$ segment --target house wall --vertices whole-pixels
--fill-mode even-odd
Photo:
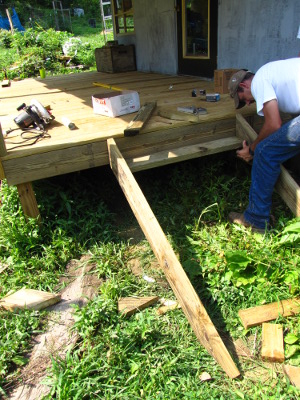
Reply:
[[[218,68],[247,68],[255,72],[262,65],[270,61],[298,56],[300,49],[300,39],[296,39],[300,21],[300,0],[251,0],[247,2],[239,0],[219,0],[218,21]],[[135,35],[125,35],[117,37],[120,44],[135,44],[136,52],[137,69],[141,71],[154,72],[169,74],[176,74],[178,65],[177,46],[177,26],[175,6],[176,0],[134,0],[134,13]]]
[[[297,34],[300,22],[300,0],[252,0],[247,2],[239,0],[219,0],[218,43],[218,68],[246,68],[256,72],[258,68],[269,61],[297,57],[300,51],[300,39],[297,39]]]
[[[116,38],[120,44],[135,44],[137,68],[139,71],[154,72],[158,72],[168,74],[177,74],[177,41],[176,18],[176,13],[174,8],[175,0],[134,0],[134,13],[135,35],[125,35]]]

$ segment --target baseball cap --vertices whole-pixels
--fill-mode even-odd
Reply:
[[[230,95],[234,100],[236,110],[237,109],[241,108],[246,104],[244,101],[240,101],[240,100],[237,93],[239,85],[244,79],[246,75],[250,71],[246,69],[242,69],[232,75],[229,81],[228,88]]]

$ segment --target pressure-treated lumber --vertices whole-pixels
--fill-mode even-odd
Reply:
[[[300,216],[300,187],[291,176],[285,167],[281,164],[281,173],[275,186],[276,190],[293,213],[296,217]],[[256,138],[257,134],[254,130],[248,123],[242,115],[238,114],[236,116],[236,133],[238,137],[248,140],[249,143],[253,142]]]
[[[124,136],[134,136],[138,134],[149,119],[151,116],[153,112],[156,107],[156,102],[151,102],[149,103],[145,103],[140,109],[137,114],[124,131]]]
[[[280,316],[288,317],[300,313],[300,301],[299,297],[294,299],[284,300],[268,304],[241,310],[239,310],[238,314],[240,318],[245,329],[259,325],[264,322],[268,322],[276,319]]]
[[[262,359],[274,362],[284,362],[285,357],[284,356],[283,332],[282,325],[277,324],[263,323],[262,326],[262,346],[261,353]]]
[[[61,297],[59,294],[55,294],[37,290],[29,289],[22,289],[18,291],[1,299],[0,302],[0,306],[8,310],[13,311],[17,309],[25,309],[25,308],[29,309],[40,310],[50,306],[60,301]]]
[[[124,315],[129,316],[133,315],[136,311],[142,310],[154,304],[158,301],[159,297],[157,296],[150,296],[146,297],[129,297],[121,298],[118,302],[118,309],[119,313],[123,313]]]
[[[300,388],[300,367],[293,366],[289,365],[285,365],[284,364],[283,369],[285,373],[288,377],[292,384],[297,387]]]
[[[17,188],[20,200],[24,214],[26,217],[35,218],[41,219],[40,214],[37,203],[34,191],[32,185],[29,181],[28,183],[25,183],[17,185]]]
[[[231,378],[238,377],[240,374],[229,353],[193,287],[162,230],[157,220],[132,174],[126,162],[113,139],[107,141],[108,146],[110,165],[143,231],[150,244],[153,251],[165,273],[166,277],[178,300],[197,337],[202,344]]]
[[[217,139],[194,145],[178,147],[173,149],[171,147],[167,150],[162,151],[158,151],[153,154],[132,158],[125,158],[132,172],[135,172],[151,168],[162,166],[167,164],[174,163],[217,153],[240,148],[240,139],[235,136],[227,137],[228,138]]]

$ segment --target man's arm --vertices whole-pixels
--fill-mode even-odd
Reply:
[[[274,99],[264,103],[263,110],[265,120],[263,126],[258,135],[255,141],[250,145],[253,153],[257,145],[257,144],[276,131],[281,127],[282,123],[278,106],[277,100]],[[243,149],[237,151],[237,156],[243,159],[248,162],[253,159],[249,152],[249,147],[245,141],[243,143]]]

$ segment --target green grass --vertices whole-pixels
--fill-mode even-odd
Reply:
[[[3,183],[1,191],[2,197],[0,243],[0,263],[9,266],[0,276],[1,297],[9,291],[23,286],[53,291],[61,287],[59,279],[64,273],[69,260],[87,253],[103,281],[97,297],[81,309],[75,308],[75,329],[81,337],[73,351],[69,351],[65,359],[55,358],[46,382],[51,386],[51,394],[46,398],[69,399],[179,399],[297,399],[300,393],[284,377],[281,369],[276,369],[276,377],[271,378],[270,368],[260,361],[261,326],[244,331],[238,316],[239,309],[289,298],[299,295],[299,265],[300,221],[294,218],[277,195],[273,197],[273,212],[277,221],[274,230],[266,236],[255,234],[244,228],[228,224],[227,217],[230,210],[243,210],[247,204],[247,198],[250,181],[250,168],[228,153],[182,163],[136,174],[137,180],[211,318],[223,338],[244,339],[255,356],[250,359],[234,358],[242,375],[242,380],[231,380],[197,340],[182,311],[178,309],[161,316],[156,314],[157,305],[126,319],[117,313],[117,301],[119,297],[156,295],[170,299],[176,299],[157,263],[148,243],[144,239],[137,243],[123,240],[120,233],[139,226],[108,166],[63,177],[36,182],[34,186],[44,221],[40,229],[34,221],[26,223],[18,202],[16,190]],[[4,392],[18,375],[32,335],[43,328],[47,312],[37,313],[26,311],[14,314],[2,310],[0,329],[0,385]],[[299,365],[300,327],[298,317],[280,318],[276,321],[283,325],[287,340],[288,364]],[[130,268],[131,260],[138,260],[142,275],[133,275]],[[209,372],[212,381],[200,382],[201,372]],[[155,283],[149,283],[142,278],[143,273],[155,278]]]

